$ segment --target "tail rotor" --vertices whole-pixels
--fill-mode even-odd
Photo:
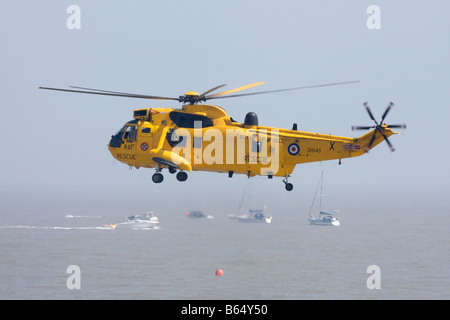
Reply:
[[[375,129],[372,137],[367,147],[366,151],[367,153],[371,149],[376,137],[377,132],[381,134],[386,142],[392,153],[395,149],[384,132],[385,129],[389,129],[396,128],[406,129],[406,124],[399,124],[389,125],[384,122],[387,115],[393,106],[394,105],[391,101],[382,115],[380,124],[377,122],[370,109],[367,102],[364,102],[364,106],[369,115],[370,118],[374,121],[375,125],[371,126],[352,126],[352,130],[366,130]]]

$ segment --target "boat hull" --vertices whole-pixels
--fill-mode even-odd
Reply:
[[[118,223],[116,227],[116,229],[147,229],[152,228],[158,225],[159,223],[159,219],[156,215],[155,217],[150,211],[148,214],[142,214],[130,216],[126,217],[127,221],[122,223]]]
[[[338,226],[340,225],[340,221],[334,218],[330,220],[326,221],[325,221],[322,219],[321,219],[312,218],[308,219],[311,225],[328,226]]]
[[[126,221],[128,222],[118,223],[115,228],[118,229],[135,229],[152,228],[158,225],[159,223],[160,222],[150,221]]]
[[[240,222],[246,222],[267,223],[271,223],[272,221],[272,217],[268,216],[269,217],[259,218],[255,218],[245,215],[239,216],[233,215],[229,215],[230,218],[238,220]]]

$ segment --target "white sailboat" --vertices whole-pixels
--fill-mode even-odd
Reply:
[[[309,221],[311,225],[328,226],[339,226],[340,222],[339,218],[330,213],[322,211],[322,200],[323,172],[322,170],[321,177],[321,178],[315,194],[313,200],[309,213],[308,221]],[[320,185],[320,196],[319,215],[318,217],[314,217],[311,213],[312,211],[319,187]]]
[[[269,215],[265,215],[263,214],[263,210],[255,210],[249,209],[249,214],[238,215],[234,215],[230,214],[229,218],[233,219],[237,219],[240,222],[258,222],[271,223],[273,218]]]
[[[227,215],[230,217],[229,218],[238,220],[240,222],[256,222],[271,223],[273,218],[269,215],[264,214],[263,211],[267,208],[264,205],[264,209],[249,209],[248,214],[239,214],[243,205],[244,200],[246,193],[245,189],[249,188],[248,193],[250,198],[251,196],[250,183],[250,180],[247,185],[244,190],[244,191],[238,210],[238,214],[233,214]],[[251,200],[249,200],[249,204],[251,204]]]

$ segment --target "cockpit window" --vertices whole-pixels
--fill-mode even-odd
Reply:
[[[112,136],[109,144],[110,147],[118,148],[125,142],[122,140],[136,140],[137,134],[137,127],[138,121],[136,120],[132,120],[128,122],[116,133],[116,134]]]
[[[120,140],[122,139],[124,131],[125,131],[126,127],[126,125],[125,125],[113,136],[119,139]]]
[[[172,111],[169,115],[171,120],[179,127],[184,128],[194,128],[195,122],[196,121],[200,121],[203,129],[205,127],[209,127],[213,126],[213,121],[209,118],[205,116],[196,114],[192,114],[174,111]]]
[[[128,125],[126,128],[124,135],[124,139],[127,140],[135,140],[136,138],[137,126],[135,125]]]
[[[128,122],[113,136],[121,140],[123,139],[121,138],[128,139],[136,139],[137,123],[139,122],[136,120],[132,120]]]

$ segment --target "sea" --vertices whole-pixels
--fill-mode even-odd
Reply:
[[[273,218],[271,223],[247,223],[228,218],[228,214],[236,214],[224,202],[209,206],[204,214],[213,215],[213,219],[188,219],[182,205],[169,207],[153,212],[161,219],[158,228],[142,230],[110,229],[102,226],[109,223],[124,222],[125,216],[153,210],[151,203],[139,212],[121,210],[112,215],[107,209],[81,213],[73,212],[74,218],[66,218],[69,208],[63,199],[56,197],[49,199],[27,195],[17,201],[3,193],[4,203],[0,218],[0,300],[160,300],[230,300],[235,301],[254,300],[260,302],[278,300],[438,300],[450,298],[450,267],[449,204],[442,194],[429,193],[425,195],[386,198],[376,194],[366,197],[350,195],[337,214],[342,225],[335,227],[309,225],[307,219],[309,206],[270,206],[264,211]],[[223,275],[215,275],[218,269],[222,269]]]

